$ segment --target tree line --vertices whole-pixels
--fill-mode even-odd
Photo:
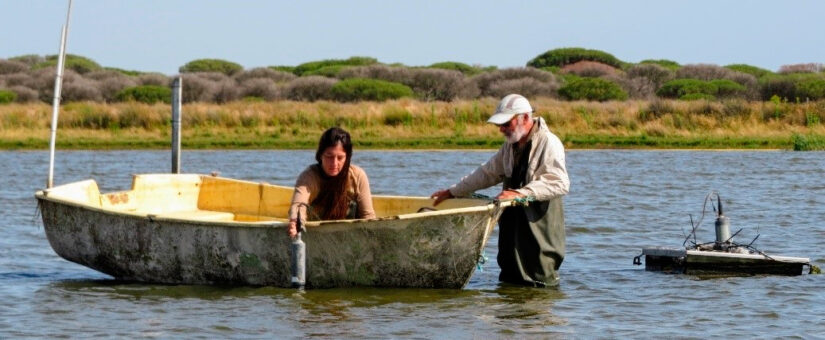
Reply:
[[[745,64],[720,66],[711,64],[680,64],[670,60],[646,60],[636,63],[625,62],[604,51],[580,48],[560,48],[547,51],[528,61],[524,67],[507,68],[485,67],[457,62],[442,62],[420,67],[383,63],[372,57],[359,57],[313,61],[294,66],[272,66],[247,69],[231,61],[216,59],[198,59],[189,62],[179,68],[183,81],[183,102],[225,103],[236,101],[276,101],[280,100],[309,101],[328,100],[341,102],[376,101],[409,97],[425,101],[448,101],[486,97],[500,97],[510,93],[520,93],[529,97],[546,97],[574,101],[597,101],[650,100],[661,98],[710,101],[736,99],[752,101],[795,102],[825,99],[825,68],[819,63],[784,65],[776,72]],[[104,67],[88,57],[67,55],[62,93],[63,101],[123,102],[134,101],[149,103],[169,102],[171,77],[163,74]],[[23,55],[0,60],[0,103],[49,101],[53,98],[56,56]]]

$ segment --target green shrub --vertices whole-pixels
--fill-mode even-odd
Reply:
[[[776,96],[787,101],[804,100],[812,100],[825,99],[825,90],[823,90],[825,75],[817,73],[793,73],[789,74],[775,74],[767,75],[759,79],[759,87],[762,100],[770,100],[771,97]]]
[[[178,69],[182,73],[205,72],[216,72],[231,76],[232,75],[243,70],[242,66],[236,63],[218,59],[198,59],[189,62]]]
[[[7,90],[0,90],[0,104],[2,104],[14,102],[17,98],[17,94],[14,92]]]
[[[373,79],[355,78],[351,78],[336,83],[330,90],[333,99],[340,101],[357,101],[361,100],[382,101],[404,97],[413,97],[413,92],[411,88],[402,84]]]
[[[555,66],[546,66],[539,69],[543,71],[552,73],[556,75],[560,75],[562,74],[562,70],[561,67]]]
[[[253,96],[244,96],[246,97],[242,97],[241,100],[242,102],[253,103],[261,103],[266,101],[263,97]]]
[[[578,78],[561,87],[558,91],[563,98],[570,100],[594,100],[598,101],[619,100],[626,100],[628,96],[626,92],[617,84],[600,78]]]
[[[763,77],[759,81],[760,95],[763,100],[771,100],[772,97],[783,98],[787,100],[795,98],[796,94],[796,83],[791,76],[783,75],[768,75]]]
[[[733,97],[739,97],[744,96],[748,89],[744,86],[731,80],[725,79],[716,79],[709,82],[710,83],[717,87],[716,96],[726,98]]]
[[[98,63],[88,58],[71,54],[67,54],[64,61],[64,68],[73,70],[79,74],[83,74],[94,71],[101,70],[102,68]],[[39,63],[33,66],[32,69],[51,68],[55,68],[57,64],[58,55],[50,55],[45,57],[45,61]]]
[[[563,66],[585,60],[598,62],[618,68],[622,68],[623,62],[612,55],[606,52],[581,48],[560,48],[548,51],[536,57],[528,62],[527,66],[537,68],[541,68],[551,66],[563,67]]]
[[[325,66],[312,70],[304,72],[301,76],[309,76],[313,75],[334,78],[344,69],[353,66],[345,65],[328,65],[330,66]]]
[[[803,80],[796,84],[796,97],[802,100],[816,100],[825,99],[825,79],[819,78],[812,78]]]
[[[709,94],[701,93],[689,93],[691,94],[686,94],[678,98],[681,100],[689,101],[698,100],[715,100],[715,96]]]
[[[30,54],[26,55],[22,55],[9,58],[7,60],[21,62],[31,67],[45,61],[45,58],[41,56],[33,54]]]
[[[819,113],[814,112],[810,111],[806,111],[805,114],[805,126],[808,127],[812,127],[816,126],[820,124],[822,120]]]
[[[115,96],[118,101],[134,101],[152,104],[158,102],[170,103],[172,92],[170,88],[151,85],[145,85],[143,86],[139,86],[127,88],[120,91]]]
[[[809,135],[793,134],[792,139],[793,147],[794,151],[814,151],[825,150],[825,140],[822,136],[814,135]]]
[[[564,84],[572,82],[580,79],[583,78],[575,74],[569,73],[564,73],[557,76],[561,79],[561,83]]]
[[[449,70],[453,70],[458,71],[467,76],[471,76],[483,72],[481,68],[468,65],[463,63],[457,62],[451,62],[442,62],[431,64],[428,68],[444,69]]]
[[[377,59],[369,57],[359,57],[351,57],[347,59],[331,59],[309,62],[298,65],[292,70],[295,75],[301,76],[308,72],[314,71],[325,67],[338,65],[343,66],[361,66],[374,64],[378,63]]]
[[[718,89],[716,86],[708,82],[695,79],[677,79],[675,80],[669,81],[664,84],[656,91],[656,95],[660,97],[671,98],[680,98],[688,94],[692,94],[696,93],[713,95],[717,93]]]
[[[383,121],[384,125],[393,126],[405,125],[408,126],[412,124],[413,118],[412,114],[408,110],[401,108],[393,107],[389,107],[384,110],[384,114]]]
[[[295,67],[293,66],[289,66],[280,65],[276,66],[270,66],[267,68],[277,71],[292,73],[294,74],[294,71]]]
[[[650,59],[646,59],[648,60],[643,60],[638,63],[641,64],[652,64],[660,66],[671,70],[675,70],[681,67],[681,65],[677,62],[665,59],[660,59],[656,60]]]
[[[767,75],[773,74],[773,72],[769,70],[745,64],[732,64],[724,66],[724,67],[732,70],[744,73],[750,74],[758,78]]]

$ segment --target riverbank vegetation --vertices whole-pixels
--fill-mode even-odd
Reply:
[[[342,126],[351,132],[359,148],[497,148],[503,141],[496,127],[484,122],[497,104],[497,99],[456,100],[451,102],[425,101],[406,98],[381,102],[287,101],[236,101],[224,104],[202,103],[185,104],[182,110],[183,148],[313,148],[321,132],[329,126]],[[594,102],[536,98],[532,102],[538,116],[543,117],[568,148],[681,148],[724,149],[728,148],[818,150],[825,149],[825,102],[790,103],[786,102],[760,102],[737,100],[715,101],[687,101],[675,100]],[[72,102],[62,105],[57,143],[60,148],[168,148],[170,141],[170,109],[169,104]],[[51,107],[44,103],[13,103],[0,106],[0,149],[45,149],[48,144]]]
[[[444,61],[423,67],[384,63],[369,57],[313,61],[294,66],[271,66],[246,69],[238,63],[216,59],[194,59],[179,68],[183,89],[185,146],[200,148],[251,147],[295,148],[312,146],[318,133],[330,125],[340,125],[352,130],[361,146],[423,148],[496,147],[501,140],[494,128],[483,121],[494,109],[497,99],[512,92],[527,96],[570,148],[622,147],[693,148],[782,148],[812,151],[825,148],[821,123],[825,110],[825,69],[821,63],[787,64],[775,72],[750,65],[679,64],[670,60],[644,60],[637,63],[623,61],[604,51],[575,48],[551,49],[527,61],[524,67],[502,69]],[[168,145],[170,85],[173,76],[101,66],[87,57],[68,55],[63,87],[60,146],[82,148],[161,147]],[[25,55],[0,60],[0,148],[38,148],[43,145],[49,118],[47,105],[53,98],[56,56]]]

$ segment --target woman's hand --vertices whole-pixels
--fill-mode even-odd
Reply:
[[[289,237],[293,239],[297,237],[298,232],[297,227],[297,220],[293,219],[290,219],[287,230]]]

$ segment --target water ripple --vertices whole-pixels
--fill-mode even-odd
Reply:
[[[760,234],[755,245],[771,254],[811,257],[821,268],[825,262],[820,243],[825,236],[825,185],[822,180],[825,161],[822,153],[588,150],[568,152],[571,192],[564,200],[567,229],[567,253],[561,269],[562,283],[552,290],[514,287],[498,283],[496,231],[484,251],[489,259],[462,290],[386,289],[351,288],[300,292],[281,288],[154,285],[115,281],[107,276],[58,258],[49,246],[39,222],[33,192],[44,184],[44,176],[32,175],[32,169],[46,169],[48,160],[46,152],[0,152],[0,197],[7,212],[0,219],[0,317],[0,338],[58,338],[91,337],[114,338],[244,338],[299,337],[380,339],[387,338],[698,338],[721,337],[752,338],[815,338],[825,330],[825,322],[816,317],[825,313],[822,275],[731,277],[698,277],[648,272],[630,262],[645,246],[681,246],[691,220],[698,221],[706,193],[716,189],[722,196],[733,230],[744,229],[738,238],[749,241]],[[489,158],[493,151],[400,152],[356,150],[353,162],[368,171],[374,193],[423,196],[447,186]],[[313,150],[289,151],[258,150],[254,151],[184,151],[181,168],[193,174],[220,171],[220,175],[292,186],[298,173],[315,159]],[[129,187],[132,173],[168,172],[169,154],[165,151],[70,151],[57,153],[55,181],[59,184],[94,177],[104,192]],[[714,239],[713,217],[707,215],[695,234],[700,242]],[[482,192],[491,196],[500,189],[491,188]]]

